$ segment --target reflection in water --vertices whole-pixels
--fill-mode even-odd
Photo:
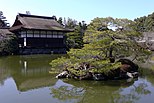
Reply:
[[[142,68],[141,74],[143,74],[140,76],[148,81],[154,86],[154,71],[150,70],[147,68]],[[154,64],[153,63],[153,65],[154,65]]]
[[[27,69],[27,61],[24,61],[24,68],[22,69],[22,73],[25,73],[26,73]],[[22,62],[21,61],[21,63],[22,63]],[[27,74],[25,74],[25,75],[26,75]]]
[[[145,103],[145,102],[149,103],[153,103],[154,99],[154,76],[151,71],[149,73],[148,70],[142,71],[142,75],[137,79],[127,80],[105,81],[80,81],[69,79],[63,79],[61,80],[55,79],[55,75],[51,74],[49,74],[50,66],[49,64],[51,60],[56,58],[59,56],[55,55],[31,55],[27,56],[16,56],[0,57],[0,103]]]
[[[0,82],[2,86],[4,84],[5,79],[11,76],[14,80],[18,89],[18,90],[23,91],[35,88],[47,86],[52,85],[57,81],[51,78],[54,77],[47,72],[51,69],[50,68],[49,62],[53,59],[58,57],[57,55],[51,56],[53,55],[32,55],[26,56],[26,55],[24,56],[12,56],[4,57],[0,58]],[[52,80],[52,84],[51,82]]]
[[[60,101],[67,103],[73,103],[77,100],[81,98],[82,98],[83,95],[85,91],[84,88],[76,87],[72,85],[65,83],[60,80],[58,80],[56,84],[51,88],[52,92],[51,94],[53,95],[53,98],[56,98]]]
[[[96,82],[86,81],[79,81],[63,80],[64,81],[58,80],[57,83],[53,86],[51,88],[51,94],[53,94],[53,97],[58,99],[59,101],[71,103],[77,102],[80,103],[101,103],[99,102],[106,103],[135,103],[140,99],[145,96],[151,94],[151,92],[149,89],[149,88],[148,84],[140,79],[138,80],[140,81],[132,81],[131,83],[127,83],[129,82],[123,80],[121,81],[112,81],[112,83],[107,81],[102,82],[98,81],[100,82],[94,81]]]
[[[114,103],[135,103],[133,102],[137,101],[143,97],[152,93],[151,92],[147,87],[149,86],[144,82],[139,82],[137,83],[136,83],[131,86],[127,88],[123,88],[121,92],[120,91],[120,95],[116,98],[114,98]]]

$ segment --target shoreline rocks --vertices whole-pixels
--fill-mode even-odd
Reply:
[[[138,65],[132,62],[131,60],[127,59],[121,59],[117,62],[121,62],[121,66],[118,68],[114,70],[109,74],[107,75],[103,73],[91,72],[87,70],[89,70],[94,67],[90,66],[90,64],[86,63],[81,64],[77,69],[88,71],[87,73],[86,71],[86,74],[79,76],[76,75],[71,73],[71,71],[70,73],[68,69],[67,71],[67,69],[62,72],[55,77],[58,78],[70,78],[82,80],[94,80],[98,81],[105,80],[115,80],[124,79],[133,78],[137,78],[139,74],[138,71]]]

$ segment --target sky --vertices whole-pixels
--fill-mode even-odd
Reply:
[[[87,24],[91,22],[91,20],[92,20],[97,17],[110,17],[108,16],[115,18],[125,18],[133,20],[138,17],[145,16],[154,12],[154,0],[0,0],[0,11],[3,11],[3,13],[6,18],[11,25],[14,23],[16,16],[19,13],[26,13],[26,11],[31,11],[29,12],[33,15],[50,16],[51,16],[55,15],[58,19],[60,17],[64,18],[65,16],[66,20],[68,17],[74,19],[78,21],[85,21]]]

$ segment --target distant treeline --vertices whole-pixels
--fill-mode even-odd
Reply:
[[[136,23],[136,29],[141,32],[143,32],[154,31],[154,13],[150,14],[148,16],[144,16],[136,19],[134,20]]]

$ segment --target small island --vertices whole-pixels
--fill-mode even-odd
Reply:
[[[91,71],[96,67],[89,65],[91,64],[85,63],[80,64],[77,68],[71,67],[77,72],[72,72],[67,68],[61,73],[56,76],[56,78],[71,78],[81,80],[98,80],[96,81],[103,80],[115,80],[124,79],[133,78],[137,78],[139,74],[138,69],[138,65],[135,64],[131,61],[127,59],[120,59],[118,62],[122,64],[117,68],[108,72],[108,74],[103,73],[99,72]],[[83,73],[78,75],[77,73],[82,71],[83,72],[85,73]]]

